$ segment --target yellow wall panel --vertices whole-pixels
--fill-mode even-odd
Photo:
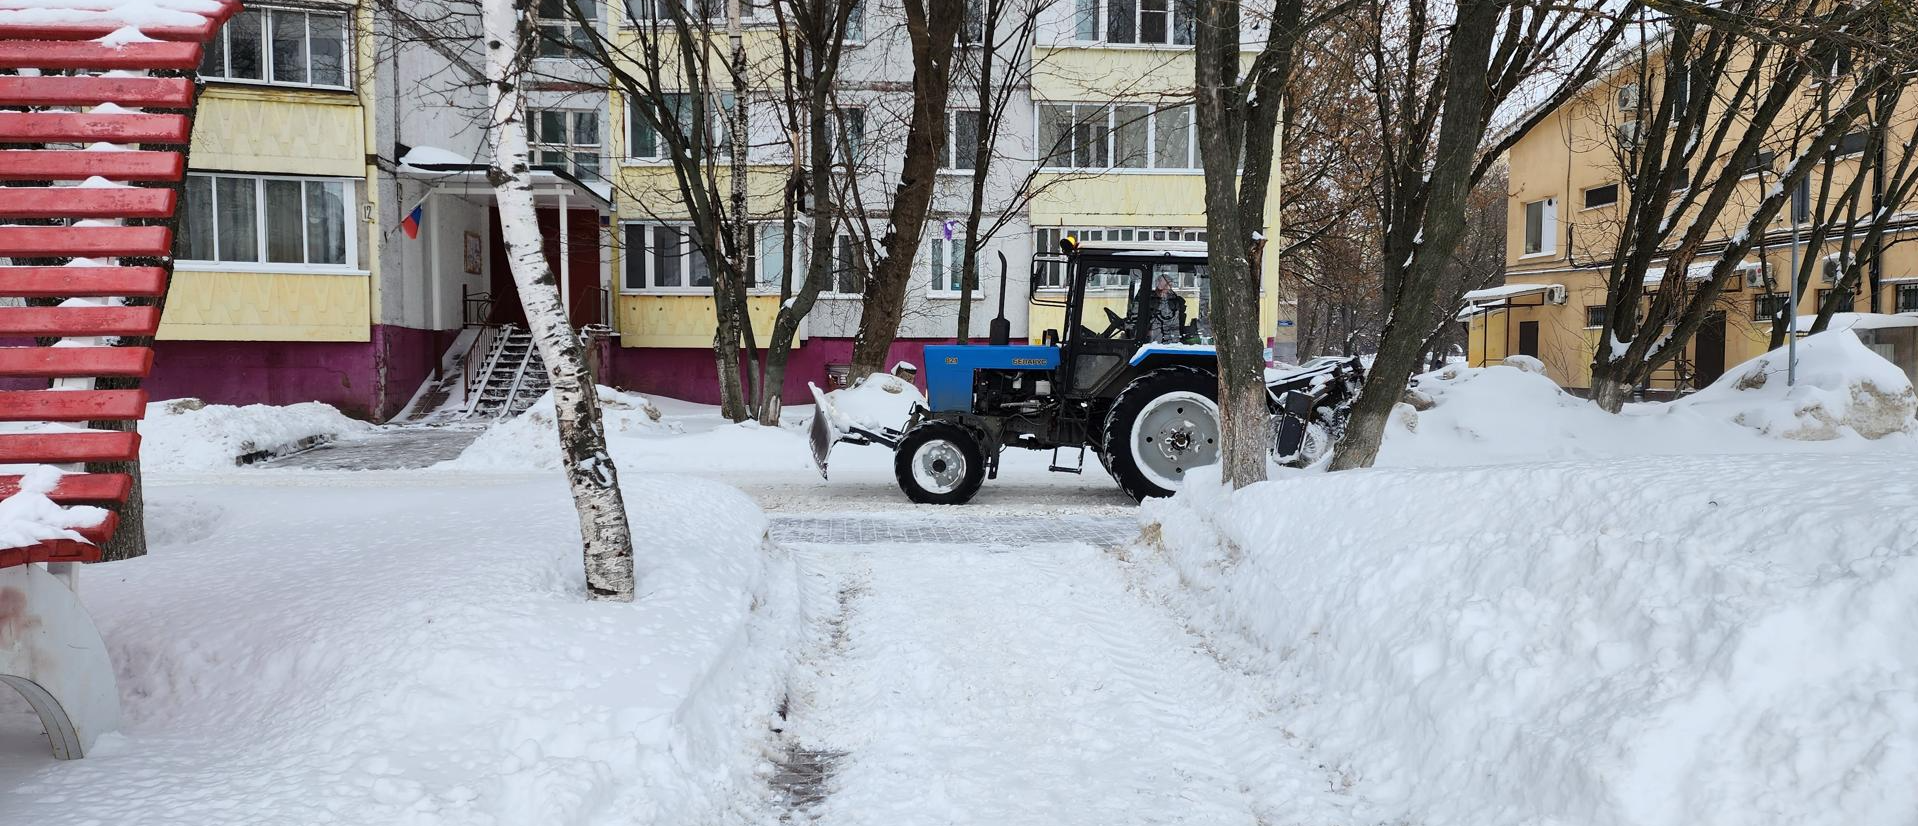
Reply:
[[[671,347],[708,348],[712,346],[715,321],[713,298],[709,295],[621,295],[616,298],[616,328],[621,335],[620,344],[626,347]],[[749,316],[758,340],[764,342],[771,333],[779,302],[776,295],[757,295],[748,297]]]
[[[1041,174],[1034,179],[1034,188],[1040,192],[1030,203],[1031,222],[1035,227],[1058,226],[1204,227],[1204,177],[1199,174],[1163,174],[1114,172],[1109,174]]]
[[[370,341],[370,281],[367,276],[179,271],[173,276],[158,337],[165,340],[264,341]]]
[[[194,128],[194,144],[189,161],[193,169],[335,176],[359,178],[365,175],[364,113],[355,94],[222,85],[211,85],[202,100]]]
[[[1190,99],[1193,86],[1194,68],[1192,48],[1108,47],[1071,46],[1059,48],[1040,47],[1034,51],[1032,93],[1036,99],[1101,101],[1117,99],[1138,100],[1170,97]]]

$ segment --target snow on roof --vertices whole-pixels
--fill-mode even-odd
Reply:
[[[1918,313],[1884,314],[1878,313],[1839,312],[1834,313],[1828,326],[1828,330],[1865,330],[1918,327]],[[1816,315],[1799,315],[1798,324],[1800,330],[1809,330],[1816,321]]]
[[[452,165],[464,166],[476,164],[475,160],[441,148],[430,146],[413,146],[400,159],[400,165],[418,167]]]
[[[1469,291],[1463,295],[1464,300],[1470,303],[1505,299],[1517,296],[1547,291],[1564,286],[1557,284],[1509,284]]]
[[[1686,279],[1692,281],[1703,281],[1709,279],[1717,261],[1714,260],[1700,263],[1695,263],[1687,267]],[[1647,285],[1657,284],[1664,280],[1666,272],[1664,267],[1647,268],[1643,281]],[[1735,267],[1733,271],[1757,270],[1761,266],[1754,262],[1742,262]]]

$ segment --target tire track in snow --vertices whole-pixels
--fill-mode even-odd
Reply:
[[[1346,820],[1346,804],[1325,792],[1327,780],[1269,712],[1269,687],[1221,666],[1177,620],[1131,591],[1117,561],[1087,544],[1016,546],[887,544],[863,546],[802,546],[802,565],[865,587],[845,613],[839,643],[824,645],[806,657],[797,676],[787,736],[800,750],[844,752],[807,818],[823,824],[1099,824],[1286,824]]]

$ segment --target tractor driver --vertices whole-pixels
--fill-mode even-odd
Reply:
[[[1147,322],[1147,341],[1153,343],[1180,343],[1183,339],[1186,320],[1186,304],[1184,298],[1175,292],[1169,276],[1161,274],[1156,277],[1155,289],[1147,298],[1144,309]]]

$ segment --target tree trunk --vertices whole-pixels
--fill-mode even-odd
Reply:
[[[1490,94],[1488,63],[1503,3],[1498,0],[1463,0],[1459,5],[1443,75],[1444,104],[1430,174],[1420,183],[1427,197],[1407,218],[1416,222],[1417,234],[1406,238],[1413,226],[1395,227],[1386,244],[1388,320],[1380,336],[1378,352],[1335,451],[1332,470],[1370,467],[1376,459],[1392,411],[1417,367],[1422,346],[1432,327],[1440,272],[1456,247],[1465,223],[1464,204],[1471,191],[1479,144],[1485,133]],[[1394,250],[1400,244],[1392,239],[1401,237],[1412,252],[1410,266],[1404,269],[1402,282],[1393,290],[1391,274]]]
[[[1199,140],[1205,180],[1211,320],[1218,353],[1222,480],[1235,489],[1264,480],[1272,436],[1264,381],[1263,344],[1258,331],[1260,272],[1254,228],[1262,229],[1270,156],[1246,164],[1242,174],[1240,158],[1270,146],[1272,131],[1276,129],[1277,106],[1247,105],[1241,83],[1240,7],[1236,0],[1201,1],[1196,15],[1195,100]],[[1246,80],[1263,92],[1272,76],[1270,67]],[[1289,30],[1272,34],[1274,44],[1289,36]],[[1262,55],[1258,65],[1266,65],[1269,55]]]
[[[979,287],[979,260],[984,240],[979,237],[984,215],[990,164],[995,144],[999,113],[996,109],[993,82],[993,39],[1001,3],[985,0],[985,9],[981,29],[985,42],[978,48],[979,68],[975,91],[977,120],[970,197],[970,211],[966,218],[961,292],[957,320],[956,342],[963,344],[968,343],[971,332],[972,304]]]
[[[936,184],[936,174],[946,139],[945,129],[955,37],[963,21],[964,0],[907,0],[903,3],[907,32],[911,40],[914,69],[913,104],[900,180],[891,205],[891,216],[882,256],[868,276],[859,327],[851,360],[851,377],[856,381],[885,369],[885,361],[898,334],[906,294]]]
[[[563,462],[580,520],[588,595],[593,600],[632,601],[635,587],[632,540],[614,463],[608,452],[594,385],[588,375],[583,347],[563,309],[556,279],[544,256],[532,190],[522,93],[526,48],[534,39],[527,0],[485,0],[481,15],[486,37],[487,90],[494,126],[488,131],[493,155],[487,176],[495,191],[508,260],[532,334],[550,377]]]

